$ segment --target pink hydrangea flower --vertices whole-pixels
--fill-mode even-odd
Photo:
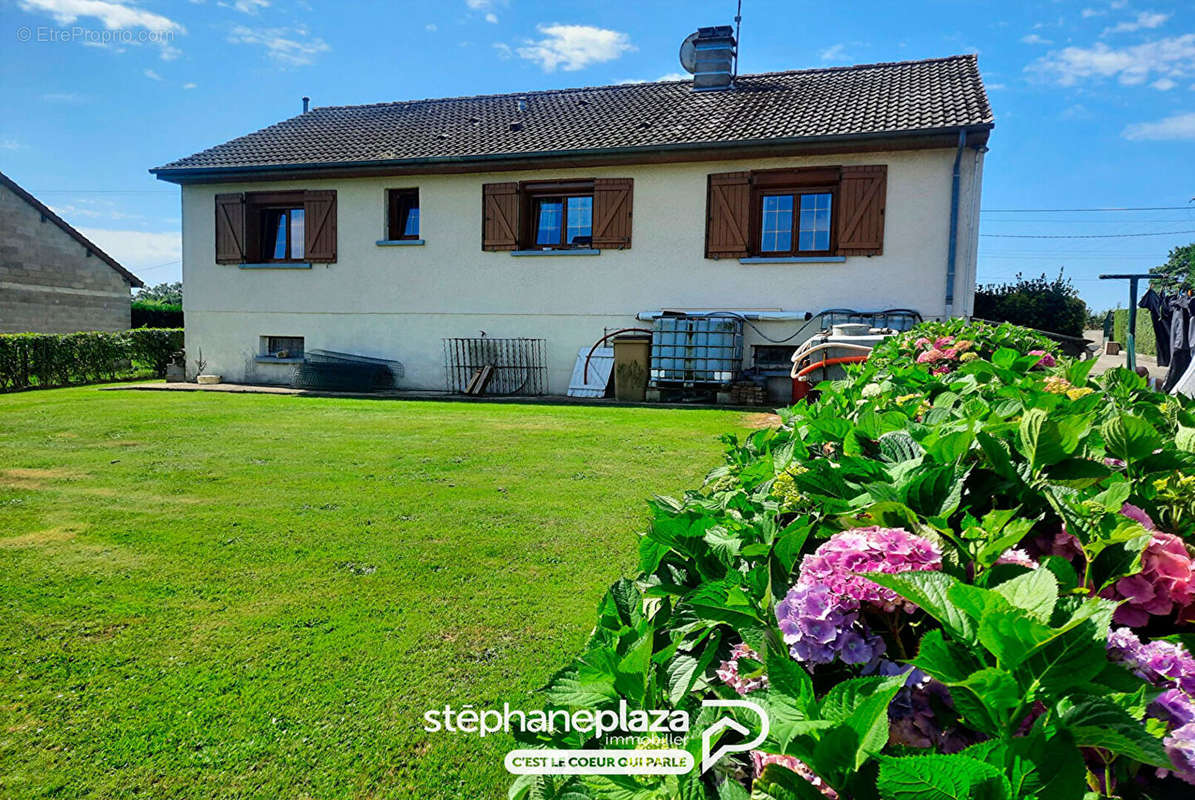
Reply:
[[[801,563],[799,583],[827,586],[833,594],[849,598],[859,603],[868,603],[887,611],[893,611],[902,606],[911,611],[917,608],[891,590],[880,586],[861,575],[868,572],[897,573],[911,571],[941,570],[941,551],[932,541],[899,528],[866,527],[837,533],[812,553],[805,556]]]
[[[751,756],[754,769],[754,777],[758,777],[768,765],[775,764],[786,768],[803,778],[811,784],[828,800],[838,800],[839,796],[837,792],[829,786],[805,764],[795,757],[790,756],[766,753],[762,751],[752,751]]]
[[[1040,358],[1035,366],[1042,367],[1051,367],[1056,366],[1056,361],[1052,355],[1041,349],[1029,350],[1029,355],[1039,356]]]
[[[743,678],[739,671],[739,659],[744,658],[755,661],[760,661],[759,655],[745,643],[739,643],[732,648],[730,660],[721,662],[720,668],[715,671],[718,678],[741,695],[745,695],[750,692],[769,687],[767,675],[762,675],[757,678]]]
[[[1149,531],[1157,531],[1156,525],[1144,510],[1132,504],[1124,503],[1120,512],[1124,516],[1138,522]],[[1121,465],[1125,463],[1122,460]]]
[[[950,366],[946,364],[943,364],[936,366],[931,369],[931,374],[935,375],[939,375],[946,374],[952,371]]]
[[[944,336],[936,339],[934,343],[936,348],[942,350],[948,348],[954,343],[954,339],[952,337]]]
[[[916,363],[935,363],[943,359],[943,355],[941,351],[935,348],[921,353],[916,359]]]
[[[1166,616],[1195,602],[1195,566],[1182,540],[1171,534],[1154,531],[1150,542],[1146,547],[1142,557],[1142,569],[1140,573],[1122,578],[1100,595],[1112,599],[1122,599],[1126,601],[1119,606],[1114,615],[1114,621],[1133,627],[1139,627],[1148,624],[1150,615]]]
[[[919,349],[928,348],[931,344],[930,340],[925,337],[920,337],[914,342],[914,346]]]

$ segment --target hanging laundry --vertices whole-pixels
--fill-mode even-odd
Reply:
[[[1171,359],[1164,390],[1168,392],[1175,386],[1192,361],[1192,351],[1195,347],[1195,316],[1192,312],[1192,307],[1195,302],[1191,295],[1183,293],[1176,296],[1171,300],[1171,327],[1169,340],[1171,347]]]
[[[1139,301],[1138,307],[1149,312],[1155,336],[1156,346],[1156,359],[1159,367],[1165,367],[1169,365],[1171,356],[1170,328],[1171,324],[1170,299],[1150,288]]]

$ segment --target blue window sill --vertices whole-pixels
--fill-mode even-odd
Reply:
[[[597,256],[601,254],[601,250],[588,248],[584,249],[580,248],[566,249],[544,250],[519,250],[511,251],[511,256]]]
[[[843,263],[847,260],[845,256],[809,256],[807,257],[752,257],[739,259],[739,264],[767,264],[790,263]]]
[[[267,262],[265,263],[243,263],[239,265],[239,269],[312,269],[311,263],[305,262]]]
[[[425,244],[425,239],[405,239],[403,240],[378,240],[375,244],[380,247],[405,246],[421,246]]]
[[[303,357],[293,358],[281,358],[269,356],[255,356],[255,362],[261,364],[299,364],[304,362]]]

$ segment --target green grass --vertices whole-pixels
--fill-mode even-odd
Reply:
[[[599,596],[610,583],[633,569],[646,496],[692,487],[719,458],[718,434],[744,427],[749,418],[734,412],[343,400],[226,394],[111,392],[79,387],[0,397],[0,797],[339,797],[500,798],[509,782],[501,763],[511,739],[423,732],[422,712],[446,704],[538,706],[531,693],[583,646]]]

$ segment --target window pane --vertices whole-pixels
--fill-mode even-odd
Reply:
[[[762,197],[761,252],[789,252],[792,247],[793,195],[769,195]]]
[[[538,205],[538,214],[535,241],[537,245],[558,245],[561,241],[562,203],[558,198],[554,200],[541,200]]]
[[[271,258],[279,260],[286,258],[286,212],[272,211],[266,213],[267,223],[265,227],[266,231],[273,231],[273,242],[271,251]]]
[[[579,244],[587,245],[592,243],[592,197],[569,197],[567,201],[567,243],[575,245]]]
[[[418,237],[419,231],[419,209],[416,204],[406,210],[406,218],[402,233],[404,237]]]
[[[828,193],[802,195],[800,199],[800,217],[799,251],[819,251],[828,250],[830,246],[830,235],[832,195]]]
[[[302,208],[289,210],[291,234],[291,253],[290,257],[294,259],[299,259],[303,258],[305,250],[305,213]]]

